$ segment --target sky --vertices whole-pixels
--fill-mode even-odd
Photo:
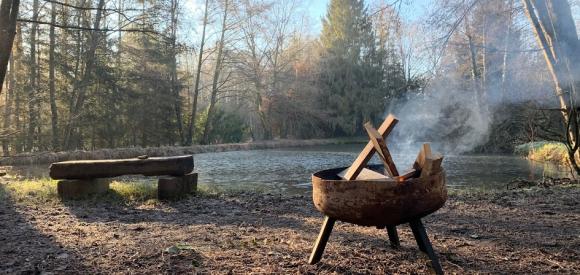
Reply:
[[[321,20],[326,14],[327,6],[330,0],[302,0],[302,4],[300,10],[309,16],[311,28],[310,31],[314,34],[320,33],[322,27]],[[408,22],[413,21],[426,14],[429,6],[433,4],[434,0],[402,0],[400,8],[400,14],[404,21]],[[185,0],[185,6],[187,11],[193,14],[201,15],[204,2],[203,0]],[[394,3],[396,0],[384,0],[388,3]],[[373,13],[373,8],[369,9],[369,13]],[[368,0],[367,5],[373,0]],[[285,0],[277,0],[281,2]]]
[[[402,0],[402,3],[400,7],[400,13],[401,17],[404,21],[409,22],[416,20],[426,14],[428,10],[429,6],[433,4],[433,0]],[[307,9],[309,14],[313,21],[313,32],[320,32],[321,28],[321,20],[326,14],[327,5],[331,0],[304,0]],[[386,3],[394,3],[394,0],[387,0]],[[369,9],[369,13],[373,13],[373,8]],[[367,1],[367,4],[371,2],[372,1]]]
[[[433,6],[436,0],[400,0],[402,4],[400,7],[400,14],[403,20],[407,22],[415,21],[428,13],[430,7]],[[309,30],[314,34],[320,33],[322,27],[321,20],[325,15],[326,13],[327,6],[330,0],[302,0],[302,11],[308,14],[310,18],[312,28]],[[187,12],[194,15],[199,15],[202,13],[202,9],[204,2],[203,0],[185,0],[185,7]],[[578,26],[580,25],[580,0],[572,0],[570,1],[573,11],[573,15]],[[388,3],[399,2],[396,0],[382,0]],[[374,1],[372,0],[366,0],[367,4]],[[368,12],[373,13],[372,9]],[[286,1],[284,0],[276,0],[279,1]],[[578,31],[580,32],[580,26]]]

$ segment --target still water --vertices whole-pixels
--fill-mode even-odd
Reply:
[[[349,166],[365,144],[349,144],[278,149],[195,154],[195,169],[199,174],[199,182],[220,188],[229,189],[260,190],[275,193],[283,192],[292,193],[305,193],[310,191],[310,177],[313,172],[324,169]],[[506,188],[506,184],[511,180],[518,178],[535,179],[545,176],[556,177],[568,177],[568,172],[564,169],[556,166],[536,163],[514,156],[484,155],[446,155],[443,164],[447,174],[447,184],[450,189],[463,189],[467,188],[490,189]],[[26,178],[47,177],[48,173],[47,165],[34,167],[29,166],[21,167],[13,167],[15,172]],[[415,159],[417,151],[412,154],[397,154],[396,148],[392,148],[393,158],[399,170],[404,171],[409,168]],[[380,163],[376,156],[370,163]]]
[[[268,150],[246,151],[200,154],[195,156],[196,169],[199,173],[200,182],[213,184],[224,188],[233,187],[255,188],[277,192],[288,192],[292,193],[308,191],[311,187],[310,181],[312,172],[324,169],[349,166],[364,146],[363,144],[321,146]],[[447,183],[449,188],[470,188],[489,189],[506,188],[506,184],[511,180],[518,178],[535,179],[545,176],[558,177],[566,177],[568,173],[560,168],[553,165],[542,165],[516,156],[480,155],[446,155],[443,164],[447,174]],[[393,158],[399,170],[404,171],[410,167],[416,158],[416,154],[395,154],[396,148],[392,148]],[[380,163],[379,159],[375,156],[370,163]]]

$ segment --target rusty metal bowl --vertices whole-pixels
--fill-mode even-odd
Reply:
[[[347,181],[340,178],[336,175],[347,167],[319,171],[312,175],[313,193],[313,200],[316,208],[325,215],[342,221],[365,226],[375,226],[380,227],[397,225],[421,218],[436,211],[443,206],[447,199],[447,193],[445,177],[445,172],[442,168],[440,172],[425,178],[414,178],[401,182],[393,180],[357,180]],[[367,167],[381,172],[382,166],[372,166]]]

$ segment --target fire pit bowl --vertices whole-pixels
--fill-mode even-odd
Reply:
[[[445,173],[443,169],[438,172],[427,177],[419,178],[413,178],[400,182],[393,179],[381,180],[343,180],[336,175],[347,167],[319,171],[312,175],[313,193],[313,200],[316,208],[327,216],[342,221],[364,226],[375,226],[379,227],[394,226],[416,220],[434,212],[443,206],[447,198],[447,192],[445,184]],[[383,166],[368,166],[367,168],[380,172]]]

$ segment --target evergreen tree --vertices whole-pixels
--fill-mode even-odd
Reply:
[[[321,73],[319,81],[321,92],[321,105],[330,114],[329,124],[335,135],[351,135],[360,132],[365,121],[374,120],[382,115],[385,104],[384,99],[388,94],[384,80],[386,67],[384,60],[386,56],[384,49],[378,47],[373,28],[365,7],[364,0],[332,0],[329,5],[326,17],[323,21],[323,29],[320,39],[323,50],[320,69]]]

